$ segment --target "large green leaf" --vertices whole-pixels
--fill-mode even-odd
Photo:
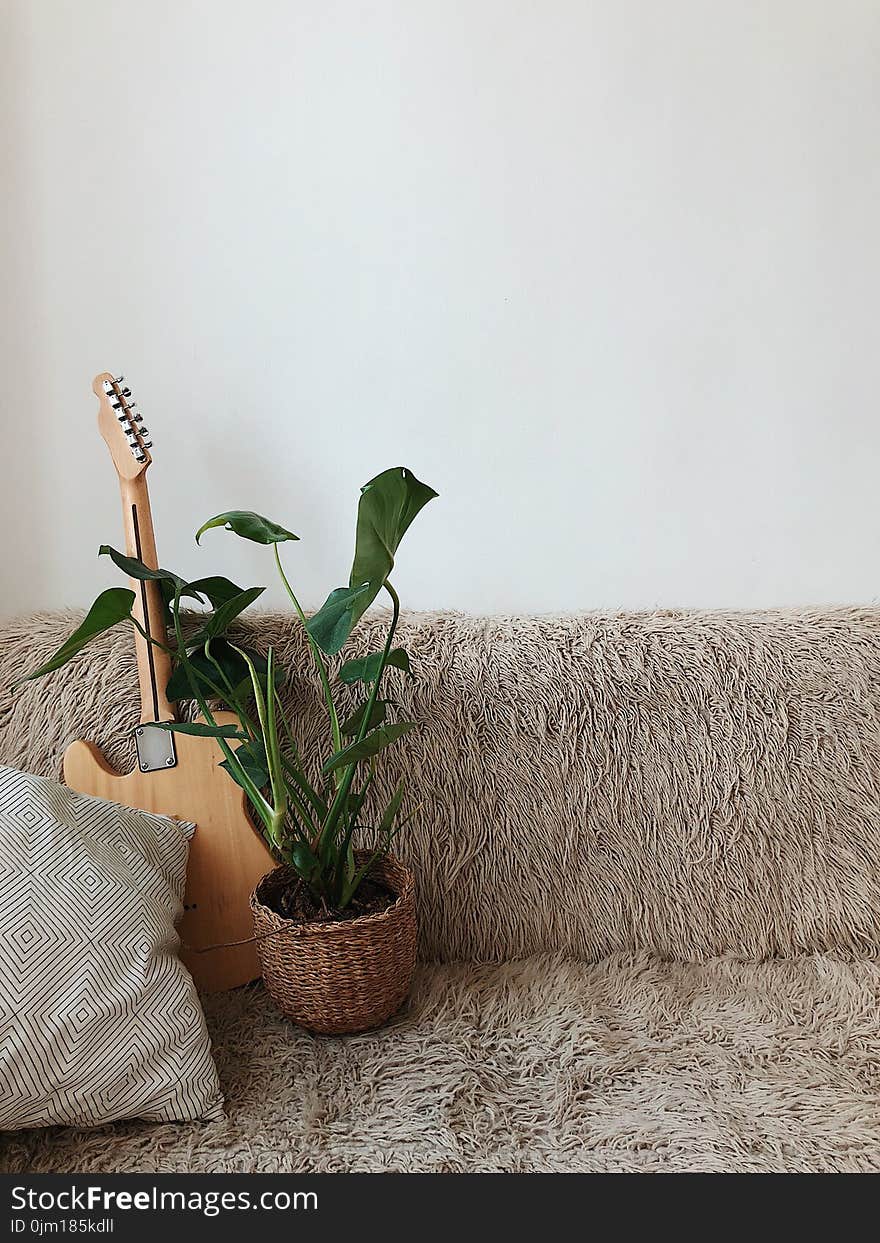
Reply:
[[[252,695],[252,686],[249,669],[242,652],[250,658],[261,681],[265,685],[267,662],[264,656],[252,649],[234,646],[222,637],[210,639],[210,656],[203,647],[190,652],[188,658],[190,667],[206,697],[217,698],[216,686],[223,692],[221,699],[231,707],[233,697],[242,702],[248,701]],[[188,700],[194,697],[187,672],[180,660],[176,657],[173,672],[166,686],[166,695],[171,701]],[[276,662],[275,679],[276,687],[283,681],[284,672]]]
[[[265,545],[299,539],[299,537],[276,523],[251,511],[228,511],[209,520],[202,525],[196,534],[196,542],[199,543],[201,535],[206,531],[213,528],[222,527],[246,539]]]
[[[347,684],[353,684],[357,682],[371,683],[376,680],[382,661],[383,652],[374,652],[365,657],[349,661],[341,666],[338,676],[340,681]],[[412,677],[412,672],[408,655],[404,648],[396,648],[389,653],[387,665],[403,670]]]
[[[180,590],[180,599],[192,598],[203,604],[206,597],[214,609],[224,605],[229,600],[242,592],[241,588],[223,576],[212,576],[207,578],[184,584]],[[170,626],[172,620],[172,609],[174,600],[177,593],[175,583],[168,580],[162,580],[159,585],[165,603],[167,620]]]
[[[252,782],[259,788],[266,786],[269,781],[268,763],[264,746],[261,739],[256,739],[243,742],[235,751],[236,758]],[[229,772],[235,781],[235,773],[228,761],[224,759],[219,766]]]
[[[135,595],[130,589],[116,587],[108,589],[99,595],[90,608],[83,622],[58,649],[48,661],[24,677],[23,681],[35,679],[61,667],[98,635],[107,631],[120,622],[130,618]]]
[[[141,581],[152,581],[167,582],[177,586],[186,587],[185,581],[173,572],[163,569],[154,569],[148,566],[140,560],[126,555],[108,545],[101,545],[99,549],[99,555],[106,555],[129,577]]]
[[[341,767],[345,767],[377,754],[399,738],[415,727],[413,722],[399,722],[378,728],[359,742],[355,742],[344,748],[332,756],[323,767],[323,773],[328,774]]]
[[[226,600],[223,604],[207,617],[205,625],[190,641],[194,646],[201,646],[208,640],[221,636],[233,620],[238,616],[265,591],[265,587],[254,587],[240,592],[236,595]]]
[[[222,576],[211,576],[186,584],[184,594],[190,593],[207,596],[213,608],[217,609],[235,597],[241,594],[243,590],[229,579]]]
[[[214,685],[222,684],[215,668],[201,650],[189,654],[190,669],[200,686],[202,693],[212,697],[216,694],[213,689]],[[186,669],[179,659],[175,661],[173,671],[166,685],[165,692],[168,699],[172,702],[193,699],[193,690]],[[232,686],[237,684],[234,680]]]
[[[383,472],[367,483],[362,489],[358,512],[355,553],[350,578],[350,586],[368,582],[374,585],[376,595],[393,568],[395,554],[404,534],[423,507],[438,495],[434,489],[420,481],[406,467],[396,467]]]
[[[365,584],[355,588],[338,588],[333,590],[319,611],[310,618],[306,628],[319,647],[328,655],[335,655],[346,642],[356,621],[370,602],[367,598],[370,591],[369,585]],[[367,599],[367,603],[361,609],[360,601]]]
[[[125,574],[140,581],[159,581],[165,603],[170,605],[179,589],[181,598],[192,598],[203,602],[206,597],[214,608],[218,608],[237,595],[241,594],[242,589],[227,578],[220,576],[211,576],[188,583],[175,573],[164,569],[153,569],[138,559],[126,555],[108,545],[101,545],[98,555],[108,555]]]
[[[429,486],[421,482],[404,466],[383,471],[362,488],[358,511],[355,552],[349,582],[350,597],[340,609],[342,588],[336,589],[309,623],[308,629],[319,646],[329,655],[338,653],[354,626],[378,594],[394,565],[394,557],[403,536],[421,509],[438,494]]]
[[[360,733],[369,700],[366,700],[359,704],[357,708],[340,726],[341,733],[347,736],[355,736]],[[374,704],[367,729],[372,729],[382,724],[386,717],[388,701],[381,699],[377,699]]]
[[[223,637],[212,640],[210,645],[211,659],[202,648],[191,652],[188,658],[191,669],[199,681],[203,683],[206,694],[213,698],[216,694],[212,686],[219,686],[226,691],[222,674],[235,691],[245,679],[249,679],[248,668],[244,660]],[[173,701],[193,698],[192,688],[185,668],[178,658],[175,662],[174,671],[166,686],[166,696]],[[218,672],[217,663],[223,672]]]

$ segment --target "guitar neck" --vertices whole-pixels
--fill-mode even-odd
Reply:
[[[152,569],[159,568],[145,471],[133,478],[120,477],[126,550],[127,555],[138,559]],[[174,720],[175,712],[164,692],[171,673],[171,662],[168,654],[148,641],[136,630],[136,650],[141,699],[141,722]],[[163,604],[158,582],[131,580],[131,586],[135,593],[134,615],[151,638],[161,643],[167,642]]]

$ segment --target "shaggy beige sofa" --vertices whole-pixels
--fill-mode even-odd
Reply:
[[[383,774],[386,789],[406,766],[412,800],[423,807],[399,847],[418,872],[423,964],[406,1010],[381,1032],[345,1039],[311,1038],[278,1018],[259,985],[204,999],[227,1100],[227,1121],[205,1125],[124,1124],[89,1132],[54,1130],[5,1137],[0,1165],[6,1171],[556,1170],[561,1171],[880,1171],[880,610],[838,610],[753,613],[690,612],[485,620],[447,614],[409,615],[399,636],[412,655],[418,681],[400,679],[395,698],[422,727],[407,738]],[[64,745],[77,736],[95,740],[120,767],[130,762],[137,687],[132,646],[126,634],[109,636],[47,681],[11,696],[9,683],[55,648],[76,617],[53,613],[0,627],[0,762],[57,776]],[[274,641],[290,674],[288,695],[306,749],[321,729],[317,693],[296,628],[284,617],[266,614],[247,628],[258,645]],[[355,647],[376,643],[368,620]]]

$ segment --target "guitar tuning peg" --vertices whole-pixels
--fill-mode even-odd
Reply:
[[[125,376],[121,374],[115,377],[113,382],[118,385],[121,385],[125,380]]]
[[[131,391],[129,387],[125,387],[121,390],[123,397],[127,399],[131,397]]]

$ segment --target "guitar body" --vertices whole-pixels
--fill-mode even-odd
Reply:
[[[64,757],[64,781],[74,791],[197,824],[190,848],[184,914],[179,932],[185,947],[197,948],[250,938],[254,932],[248,897],[259,880],[276,864],[247,812],[244,793],[218,765],[223,757],[216,740],[175,733],[178,765],[161,772],[118,774],[107,763],[97,746],[80,740],[69,745]],[[249,982],[260,975],[256,943],[193,954],[185,948],[181,955],[200,990],[221,991]],[[236,718],[227,712],[214,715],[218,723],[234,723]]]

